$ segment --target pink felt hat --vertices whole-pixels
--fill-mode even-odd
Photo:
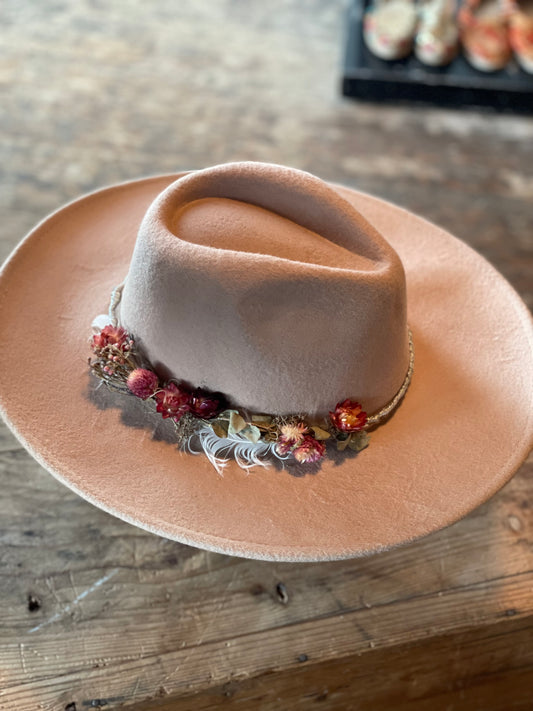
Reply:
[[[121,518],[166,537],[208,549],[255,558],[310,561],[355,556],[396,545],[450,524],[485,500],[511,477],[532,447],[533,331],[529,312],[511,287],[485,260],[461,242],[421,218],[375,198],[323,182],[304,172],[260,163],[236,163],[181,175],[152,178],[104,189],[64,207],[37,226],[5,263],[0,276],[0,402],[4,417],[16,435],[43,466],[89,501]],[[91,322],[107,309],[92,340],[92,374],[86,364],[91,352]],[[221,461],[221,444],[227,445],[222,477],[213,466]],[[103,389],[95,374],[119,393]],[[274,466],[242,467],[254,461]]]

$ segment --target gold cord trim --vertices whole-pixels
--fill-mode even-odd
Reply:
[[[365,429],[369,428],[378,424],[387,417],[398,405],[406,393],[411,381],[414,368],[414,348],[412,332],[408,328],[409,342],[409,363],[407,372],[404,380],[400,388],[392,400],[385,406],[376,413],[368,417]]]

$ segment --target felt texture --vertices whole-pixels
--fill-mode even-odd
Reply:
[[[397,253],[354,207],[324,182],[308,173],[276,165],[256,163],[232,163],[188,174],[169,187],[149,208],[140,228],[120,306],[120,323],[139,340],[150,361],[166,375],[227,395],[232,403],[251,410],[275,414],[304,413],[326,415],[341,399],[354,398],[371,414],[391,401],[405,378],[408,365],[405,276]]]
[[[406,274],[408,319],[416,345],[415,373],[407,395],[391,419],[374,431],[369,447],[357,455],[352,452],[330,455],[320,467],[303,470],[253,470],[249,475],[231,463],[221,478],[204,457],[184,454],[152,432],[161,417],[148,414],[140,400],[99,390],[88,372],[90,325],[95,315],[106,310],[111,290],[127,273],[141,221],[151,203],[177,176],[163,176],[102,190],[60,209],[35,228],[0,271],[0,409],[11,429],[43,466],[80,495],[114,515],[163,536],[219,552],[269,560],[306,561],[358,556],[405,542],[452,523],[493,494],[511,477],[533,444],[533,329],[527,308],[506,281],[477,253],[435,225],[386,202],[340,187],[333,188],[383,234],[402,260]]]

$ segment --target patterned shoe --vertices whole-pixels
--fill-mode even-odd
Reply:
[[[407,56],[412,50],[417,23],[417,15],[414,0],[374,0],[373,4],[364,15],[363,34],[366,45],[373,54],[384,60],[395,60]]]
[[[503,8],[503,4],[498,0],[465,0],[458,13],[458,24],[466,58],[474,68],[485,72],[496,71],[504,68],[511,58],[511,48],[508,34],[506,13]]]
[[[450,63],[458,53],[459,34],[455,19],[456,5],[456,0],[420,0],[419,7],[420,20],[417,35],[415,41],[415,53],[418,59],[426,65],[435,66],[444,66]]]
[[[511,46],[518,62],[524,71],[533,74],[533,0],[517,0],[509,15],[509,37]]]

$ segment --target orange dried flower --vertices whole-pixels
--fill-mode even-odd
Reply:
[[[354,400],[347,399],[336,405],[335,411],[329,413],[332,424],[339,430],[345,432],[355,432],[363,429],[367,420],[367,413],[362,410],[362,406]]]

